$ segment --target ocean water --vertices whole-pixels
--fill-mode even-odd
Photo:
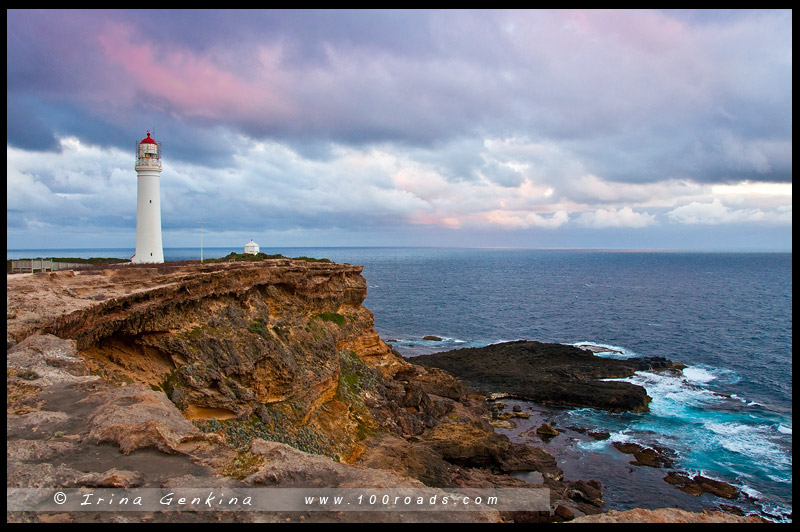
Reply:
[[[535,409],[533,418],[564,427],[574,426],[608,430],[612,437],[600,442],[571,432],[544,445],[560,459],[567,479],[597,479],[603,482],[607,509],[674,506],[697,510],[726,503],[777,521],[792,521],[792,253],[712,253],[424,248],[261,248],[263,252],[325,257],[340,263],[363,264],[369,292],[364,305],[374,313],[376,330],[405,357],[519,339],[590,345],[606,350],[598,355],[617,357],[662,356],[688,365],[679,378],[643,372],[626,380],[644,386],[652,399],[651,412],[643,414],[611,414],[591,409]],[[677,452],[674,470],[703,474],[738,486],[744,494],[734,501],[686,495],[662,480],[667,470],[629,466],[630,457],[611,447],[614,440],[663,445]],[[7,250],[7,258],[59,256],[131,256],[131,250]],[[166,260],[199,258],[199,249],[166,249]],[[525,441],[524,422],[506,431],[510,437]],[[206,248],[205,258],[224,256],[234,248]],[[428,334],[442,340],[422,340]]]

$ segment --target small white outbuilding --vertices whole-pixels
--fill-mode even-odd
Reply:
[[[244,253],[247,254],[251,254],[255,255],[259,253],[260,249],[259,245],[256,243],[251,239],[244,247]]]

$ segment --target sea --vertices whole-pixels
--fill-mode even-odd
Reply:
[[[722,507],[784,523],[792,521],[792,253],[754,253],[466,248],[316,248],[261,248],[266,253],[325,258],[338,262],[363,265],[369,291],[364,305],[374,313],[377,333],[405,357],[521,339],[592,347],[599,356],[620,357],[661,356],[687,365],[680,376],[641,372],[625,380],[644,386],[652,400],[648,414],[613,414],[588,408],[574,409],[545,408],[515,400],[532,418],[516,420],[500,430],[514,440],[541,446],[556,456],[567,480],[596,479],[602,482],[606,509],[677,507],[695,511]],[[668,470],[629,465],[633,457],[620,453],[612,443],[629,441],[669,448],[676,453],[672,471],[715,478],[739,487],[741,496],[732,500],[686,494],[662,480]],[[131,257],[134,249],[65,249],[57,250],[7,250],[7,259],[45,257]],[[200,249],[164,248],[166,261],[199,259]],[[563,432],[545,443],[535,435],[535,425],[547,421]],[[242,248],[204,248],[204,258],[220,257]],[[611,437],[602,441],[586,436],[586,429],[608,431]]]

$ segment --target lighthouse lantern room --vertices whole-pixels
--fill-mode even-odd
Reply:
[[[137,219],[136,250],[131,262],[138,263],[164,263],[161,229],[160,190],[159,180],[162,168],[161,163],[161,145],[152,139],[148,130],[146,137],[137,144],[136,163],[135,169],[137,173]]]

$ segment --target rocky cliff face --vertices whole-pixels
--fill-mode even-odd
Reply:
[[[127,487],[303,485],[474,487],[532,487],[508,474],[518,471],[537,471],[551,494],[551,511],[509,515],[491,510],[465,517],[474,520],[560,521],[564,515],[597,514],[604,503],[599,482],[565,481],[553,457],[543,450],[512,442],[493,431],[487,401],[443,370],[411,364],[390,350],[373,329],[373,316],[363,305],[367,288],[359,266],[280,259],[254,263],[127,266],[86,271],[15,275],[7,277],[7,462],[9,487]],[[212,516],[224,520],[295,520],[298,515],[256,515],[247,512]],[[54,520],[54,516],[15,513],[8,520]],[[124,516],[133,521],[170,519],[157,514]],[[59,514],[61,520],[86,520],[89,514]],[[339,520],[354,517],[316,514],[312,519]],[[90,520],[107,521],[115,516],[100,512]],[[362,519],[393,519],[386,515],[366,515]]]
[[[361,305],[367,293],[360,266],[275,259],[264,263],[234,263],[172,267],[126,267],[70,275],[62,273],[31,277],[30,281],[44,285],[46,294],[77,309],[35,323],[22,319],[10,320],[9,332],[19,340],[36,329],[75,341],[80,354],[92,372],[114,383],[141,383],[166,394],[187,419],[200,420],[203,430],[222,432],[244,444],[257,435],[276,435],[307,450],[319,452],[344,460],[359,451],[358,443],[374,423],[361,402],[360,391],[366,381],[390,377],[407,364],[391,352],[374,331],[372,314]],[[242,422],[246,420],[249,433],[242,433]]]

